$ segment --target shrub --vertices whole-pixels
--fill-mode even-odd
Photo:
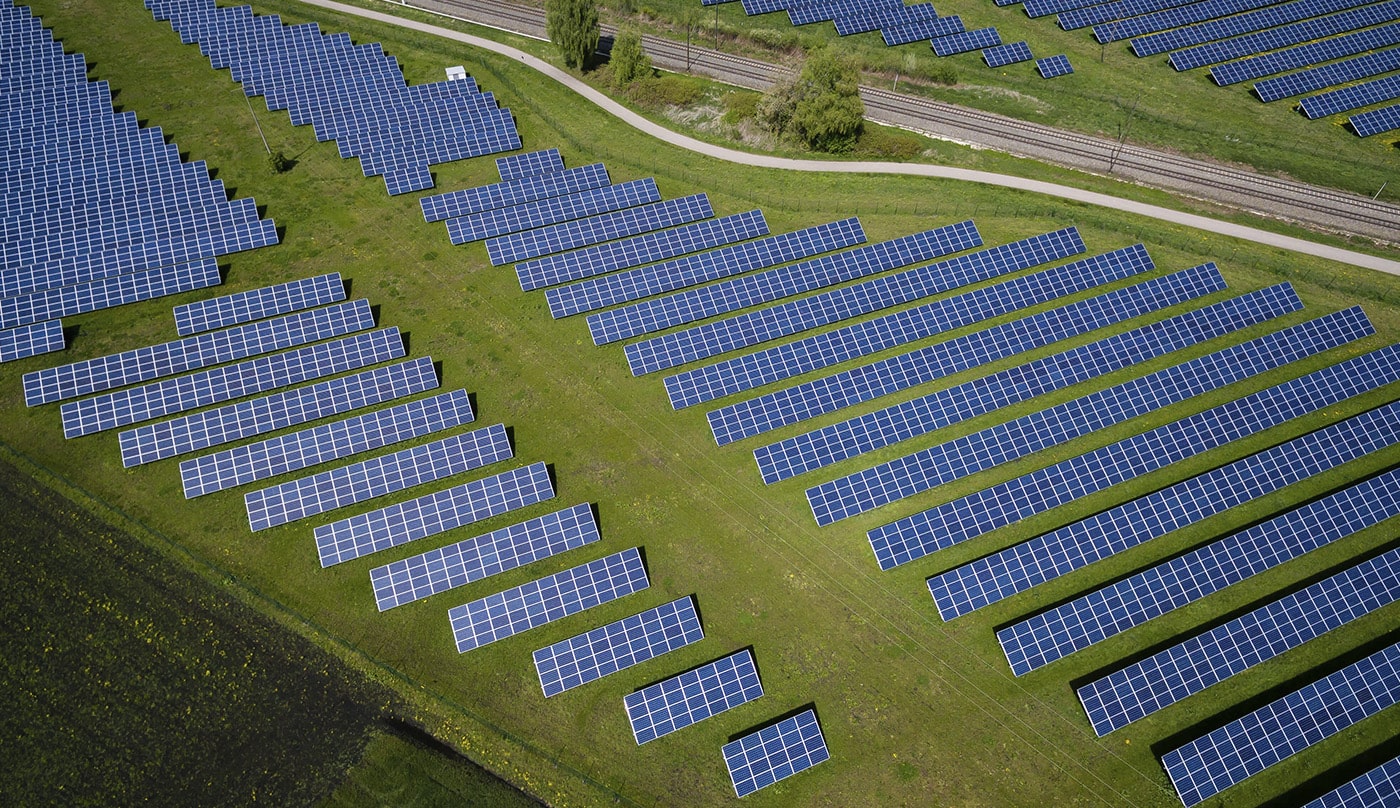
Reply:
[[[600,33],[599,17],[596,0],[546,0],[546,34],[558,49],[566,66],[572,69],[584,69],[596,51]]]
[[[724,96],[723,101],[725,107],[724,122],[731,125],[736,125],[745,120],[755,118],[759,102],[762,96],[758,93],[745,91],[731,91]]]
[[[694,103],[703,95],[704,89],[698,81],[683,76],[668,74],[639,79],[627,86],[627,95],[638,106],[648,109],[660,109],[670,106],[684,107]]]
[[[640,34],[633,28],[628,27],[621,30],[614,42],[609,61],[612,68],[612,80],[615,87],[621,88],[651,74],[651,65],[649,57],[643,51]]]

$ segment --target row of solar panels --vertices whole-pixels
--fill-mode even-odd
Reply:
[[[359,157],[365,177],[382,175],[391,196],[434,187],[431,165],[521,148],[511,111],[497,107],[493,94],[480,92],[470,77],[408,87],[394,58],[385,54],[377,43],[355,46],[347,34],[324,35],[315,23],[285,26],[277,15],[255,15],[248,6],[218,7],[213,0],[147,0],[146,4],[157,20],[168,20],[186,44],[197,43],[215,68],[229,68],[248,96],[264,95],[269,110],[287,109],[293,125],[312,124],[319,141],[336,140],[342,158]]]
[[[60,318],[220,284],[217,256],[278,243],[275,223],[259,218],[254,199],[229,200],[222,182],[211,179],[203,163],[181,163],[178,146],[166,143],[160,129],[139,129],[134,112],[115,114],[106,82],[90,82],[82,54],[68,54],[27,7],[0,5],[0,24],[6,34],[0,48],[0,112],[5,118],[0,231],[0,363],[60,350],[67,346]]]

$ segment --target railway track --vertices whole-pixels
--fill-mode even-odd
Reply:
[[[911,95],[863,86],[861,93],[869,119],[981,148],[988,148],[1133,182],[1238,210],[1289,221],[1325,231],[1359,235],[1388,243],[1400,242],[1400,206],[1354,194],[1081,133],[1063,130]],[[643,37],[643,45],[655,65],[666,70],[692,72],[749,89],[762,90],[792,71],[789,67],[649,35]],[[545,39],[543,10],[503,0],[412,0],[411,6],[538,39]],[[605,38],[615,33],[604,25]]]

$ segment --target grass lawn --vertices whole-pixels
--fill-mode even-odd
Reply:
[[[817,708],[833,760],[745,800],[751,805],[1177,805],[1156,758],[1164,741],[1212,724],[1258,695],[1304,679],[1400,626],[1400,610],[1389,608],[1106,739],[1094,739],[1070,684],[1184,630],[1204,624],[1392,540],[1384,525],[1029,676],[1011,677],[992,631],[1005,622],[1400,460],[1396,450],[1355,463],[1325,480],[1295,487],[1025,596],[946,625],[939,621],[922,579],[954,565],[1388,400],[1400,390],[1385,390],[1222,449],[888,574],[877,571],[863,532],[874,526],[1393,340],[1400,331],[1393,278],[1096,209],[956,183],[886,177],[796,175],[723,165],[650,141],[504,58],[287,2],[260,3],[256,8],[384,44],[414,82],[438,79],[444,66],[460,64],[514,111],[527,148],[560,147],[570,167],[604,159],[616,182],[653,175],[667,198],[706,191],[720,215],[762,206],[775,233],[859,213],[872,242],[973,216],[989,246],[1076,224],[1093,254],[1143,241],[1163,272],[1218,260],[1235,293],[1293,280],[1309,308],[1272,326],[1249,329],[1240,340],[1361,301],[1380,334],[1269,378],[1252,380],[827,529],[816,529],[801,495],[810,478],[765,488],[754,473],[752,441],[715,449],[701,408],[672,413],[658,379],[630,377],[618,347],[594,348],[581,319],[553,322],[540,295],[522,295],[509,268],[490,268],[481,245],[454,249],[440,226],[423,223],[415,197],[386,197],[382,183],[254,99],[251,111],[237,86],[136,3],[39,0],[33,9],[118,92],[116,103],[164,130],[193,159],[204,159],[238,196],[254,196],[286,232],[281,245],[227,258],[227,292],[338,269],[380,309],[381,322],[410,332],[410,353],[442,362],[445,391],[464,386],[476,396],[479,425],[503,422],[514,428],[516,460],[492,471],[538,461],[553,463],[558,499],[445,536],[322,571],[311,540],[312,527],[386,502],[249,534],[239,490],[185,502],[173,460],[124,471],[113,433],[63,441],[56,407],[25,409],[18,376],[61,360],[41,357],[5,366],[0,395],[0,441],[62,476],[54,485],[83,489],[218,569],[264,609],[398,693],[414,723],[550,804],[710,805],[734,800],[718,747],[735,736],[809,703]],[[373,606],[367,570],[387,562],[585,500],[598,504],[601,544],[381,614]],[[445,614],[450,607],[633,545],[644,548],[652,589],[464,655],[455,654]],[[529,653],[560,639],[687,594],[696,595],[707,640],[548,700],[542,698]],[[744,647],[753,648],[767,694],[746,706],[639,748],[632,740],[620,700],[637,688]],[[1372,720],[1232,790],[1231,805],[1260,805],[1386,742],[1394,730]],[[208,292],[73,319],[81,329],[63,362],[173,339],[168,306]],[[902,453],[1088,392],[1078,387],[899,446]],[[439,191],[492,182],[491,159],[436,167]],[[298,161],[291,173],[271,175],[252,115],[272,146]],[[1216,343],[1102,379],[1097,388],[1222,347]],[[1026,360],[1022,357],[939,382],[948,386]],[[894,454],[834,466],[825,480]],[[1031,355],[1044,355],[1103,335],[1091,335]]]

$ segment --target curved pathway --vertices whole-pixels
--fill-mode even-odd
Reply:
[[[704,142],[673,131],[630,110],[570,74],[541,59],[501,43],[441,27],[327,0],[302,0],[310,5],[432,34],[502,55],[556,80],[634,128],[676,146],[720,160],[751,166],[802,171],[908,175],[965,181],[1037,193],[1126,212],[1369,269],[1400,275],[1400,261],[1391,260],[1176,210],[1052,183],[987,172],[933,165],[884,162],[861,162],[802,160],[743,152]]]

